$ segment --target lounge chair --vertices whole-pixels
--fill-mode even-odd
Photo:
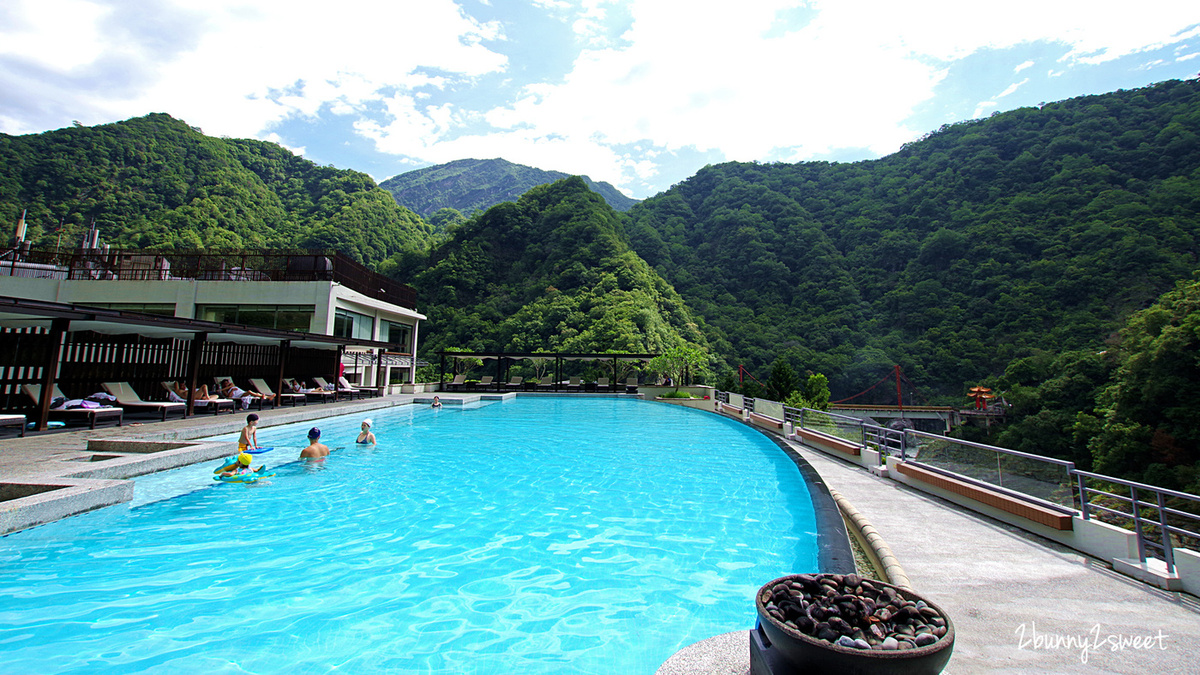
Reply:
[[[20,437],[25,437],[26,424],[26,416],[22,414],[0,414],[0,426],[20,426]]]
[[[89,423],[89,429],[95,429],[97,419],[109,419],[116,418],[118,427],[123,425],[123,411],[120,407],[108,406],[103,406],[95,408],[50,409],[49,419],[67,422],[85,420]],[[22,386],[22,390],[38,407],[41,403],[41,384],[27,384]],[[52,389],[52,398],[68,399],[55,383]]]
[[[332,400],[336,400],[336,392],[319,389],[310,389],[301,387],[299,383],[293,378],[284,380],[293,391],[303,394],[308,399],[314,399],[322,402],[326,402]]]
[[[483,376],[477,384],[477,388],[484,389],[492,387],[494,382],[494,376]]]
[[[548,389],[552,388],[554,385],[552,376],[547,375],[541,378],[537,385],[539,389],[543,388]]]
[[[234,413],[237,407],[236,402],[232,399],[223,398],[211,399],[203,398],[197,393],[193,402],[193,413],[195,413],[197,408],[202,408],[211,409],[214,415],[218,414],[222,409],[228,409],[230,413]],[[167,391],[168,399],[173,402],[182,403],[186,403],[186,399],[178,394],[173,387],[173,382],[169,381],[162,381],[162,386]]]
[[[380,395],[378,389],[367,387],[359,387],[352,384],[343,376],[339,376],[338,380],[341,389],[351,389],[357,392],[361,395],[368,395],[372,397]]]
[[[327,390],[333,390],[336,395],[348,395],[352,401],[356,396],[362,398],[366,394],[353,388],[346,388],[339,386],[335,388],[331,387],[327,381],[320,377],[312,377],[313,381],[321,388]]]
[[[506,388],[513,389],[520,389],[524,378],[520,376],[514,376],[505,386]]]
[[[274,395],[281,405],[289,400],[294,408],[298,401],[303,401],[307,406],[307,397],[303,394],[286,393],[276,394],[267,384],[262,378],[249,378],[250,385],[259,393],[269,396]]]
[[[248,409],[252,406],[256,406],[259,411],[263,411],[263,404],[268,401],[273,408],[276,404],[275,399],[268,399],[265,394],[261,397],[251,395],[249,391],[243,388],[237,386],[229,376],[219,376],[214,378],[218,394],[224,396],[222,390],[221,383],[228,380],[233,386],[246,392],[244,396],[228,400],[243,400],[248,397],[249,401],[243,401],[244,409]]]
[[[444,385],[446,390],[458,390],[462,388],[464,384],[466,375],[464,374],[460,374],[455,376],[452,381]]]
[[[635,375],[627,378],[625,389],[626,394],[636,394],[638,391],[638,379]]]
[[[182,415],[186,414],[186,405],[181,403],[148,401],[142,399],[128,382],[105,382],[100,385],[108,393],[114,396],[119,406],[126,409],[132,409],[138,411],[157,411],[161,413],[162,420],[165,421],[168,412],[177,411]]]
[[[605,377],[597,378],[596,386],[598,391],[608,390],[611,388],[609,378]]]
[[[567,390],[582,390],[583,387],[582,382],[582,378],[578,377],[570,377],[567,386]]]

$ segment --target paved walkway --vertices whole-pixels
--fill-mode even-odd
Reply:
[[[840,492],[872,523],[896,555],[916,590],[946,609],[957,629],[954,653],[945,672],[950,674],[999,673],[1200,673],[1200,600],[1190,595],[1163,591],[1112,571],[1107,564],[1028,533],[793,443],[830,487]],[[659,671],[660,675],[749,673],[748,633],[738,632],[693,645],[672,657]]]

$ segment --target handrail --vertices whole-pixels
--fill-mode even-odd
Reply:
[[[1000,447],[987,445],[959,439],[948,439],[958,444],[979,449],[998,452],[1028,459],[1074,468],[1074,462],[1032,454]],[[948,440],[946,436],[913,430],[906,430],[907,434],[938,440]]]
[[[909,461],[908,448],[920,438],[951,442],[969,447],[1063,467],[1066,476],[1072,483],[1072,498],[1079,507],[1078,511],[1059,505],[1055,506],[1065,512],[1078,513],[1082,519],[1089,520],[1093,512],[1101,512],[1132,521],[1141,561],[1156,552],[1161,555],[1170,574],[1175,568],[1172,535],[1200,541],[1200,533],[1169,522],[1168,517],[1200,524],[1200,515],[1166,505],[1166,498],[1185,500],[1200,505],[1200,496],[1179,491],[1077,469],[1074,462],[910,429],[898,430],[870,424],[859,418],[806,408],[783,406],[784,421],[800,428],[810,429],[813,414],[819,414],[824,418],[858,427],[862,431],[861,448],[868,449],[870,439],[876,439],[876,447],[890,449],[894,447],[889,441],[897,441],[902,461]],[[1125,487],[1130,490],[1129,496],[1087,486],[1087,478]],[[1129,512],[1090,502],[1094,496],[1103,496],[1129,505]],[[916,462],[941,473],[979,484],[983,483],[969,476],[928,464]],[[1021,495],[1032,503],[1052,503],[1034,496],[998,486],[987,485],[1009,494]],[[718,400],[728,400],[729,392],[717,391]],[[1154,510],[1155,514],[1141,515],[1144,509]],[[1147,493],[1151,493],[1154,501],[1146,501]],[[746,398],[752,408],[754,400]]]

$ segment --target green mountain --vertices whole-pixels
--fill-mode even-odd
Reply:
[[[548,185],[532,188],[515,201],[498,204],[464,224],[418,268],[414,277],[403,279],[419,289],[420,305],[429,317],[422,348],[428,353],[453,346],[473,350],[597,352],[656,352],[685,341],[706,347],[705,337],[679,295],[630,249],[624,236],[621,217],[579,177],[569,177]]]
[[[708,327],[710,342],[730,363],[742,363],[763,380],[773,359],[783,354],[796,367],[829,375],[834,400],[853,396],[877,383],[897,363],[917,386],[918,398],[962,402],[966,387],[1004,372],[1009,363],[1036,353],[1099,348],[1126,320],[1196,269],[1200,246],[1200,83],[1191,80],[1020,109],[981,120],[945,126],[884,159],[848,164],[817,163],[783,164],[730,163],[706,167],[688,180],[630,209],[626,228],[633,248],[673,286]],[[896,397],[879,389],[872,393],[881,401]]]
[[[427,248],[433,229],[412,212],[400,206],[366,174],[316,165],[277,145],[253,140],[211,138],[166,114],[153,114],[116,123],[92,127],[79,126],[26,136],[0,135],[0,222],[15,224],[23,209],[27,209],[28,237],[37,245],[54,246],[58,240],[74,247],[92,222],[99,226],[104,241],[118,247],[183,249],[261,247],[290,248],[335,248],[368,263],[378,262],[401,250]]]
[[[463,159],[440,165],[423,168],[395,176],[382,182],[380,186],[393,194],[397,202],[428,218],[440,209],[451,208],[468,215],[503,202],[513,201],[533,187],[567,178],[568,174],[556,171],[546,171],[509,162],[503,159]],[[638,202],[626,196],[607,182],[595,182],[583,175],[584,182],[618,211],[626,211]]]

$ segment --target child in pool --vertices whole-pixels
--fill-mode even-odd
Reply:
[[[361,432],[357,438],[355,443],[362,444],[376,444],[376,436],[371,432],[371,428],[374,422],[369,418],[363,420],[361,427]]]
[[[245,452],[242,452],[237,456],[235,464],[220,472],[220,477],[228,477],[250,473],[252,472],[250,466],[253,460],[253,456]]]
[[[256,429],[259,418],[258,414],[249,414],[247,417],[247,425],[242,429],[239,441],[239,452],[245,452],[249,449],[256,449],[259,447],[256,436]]]

